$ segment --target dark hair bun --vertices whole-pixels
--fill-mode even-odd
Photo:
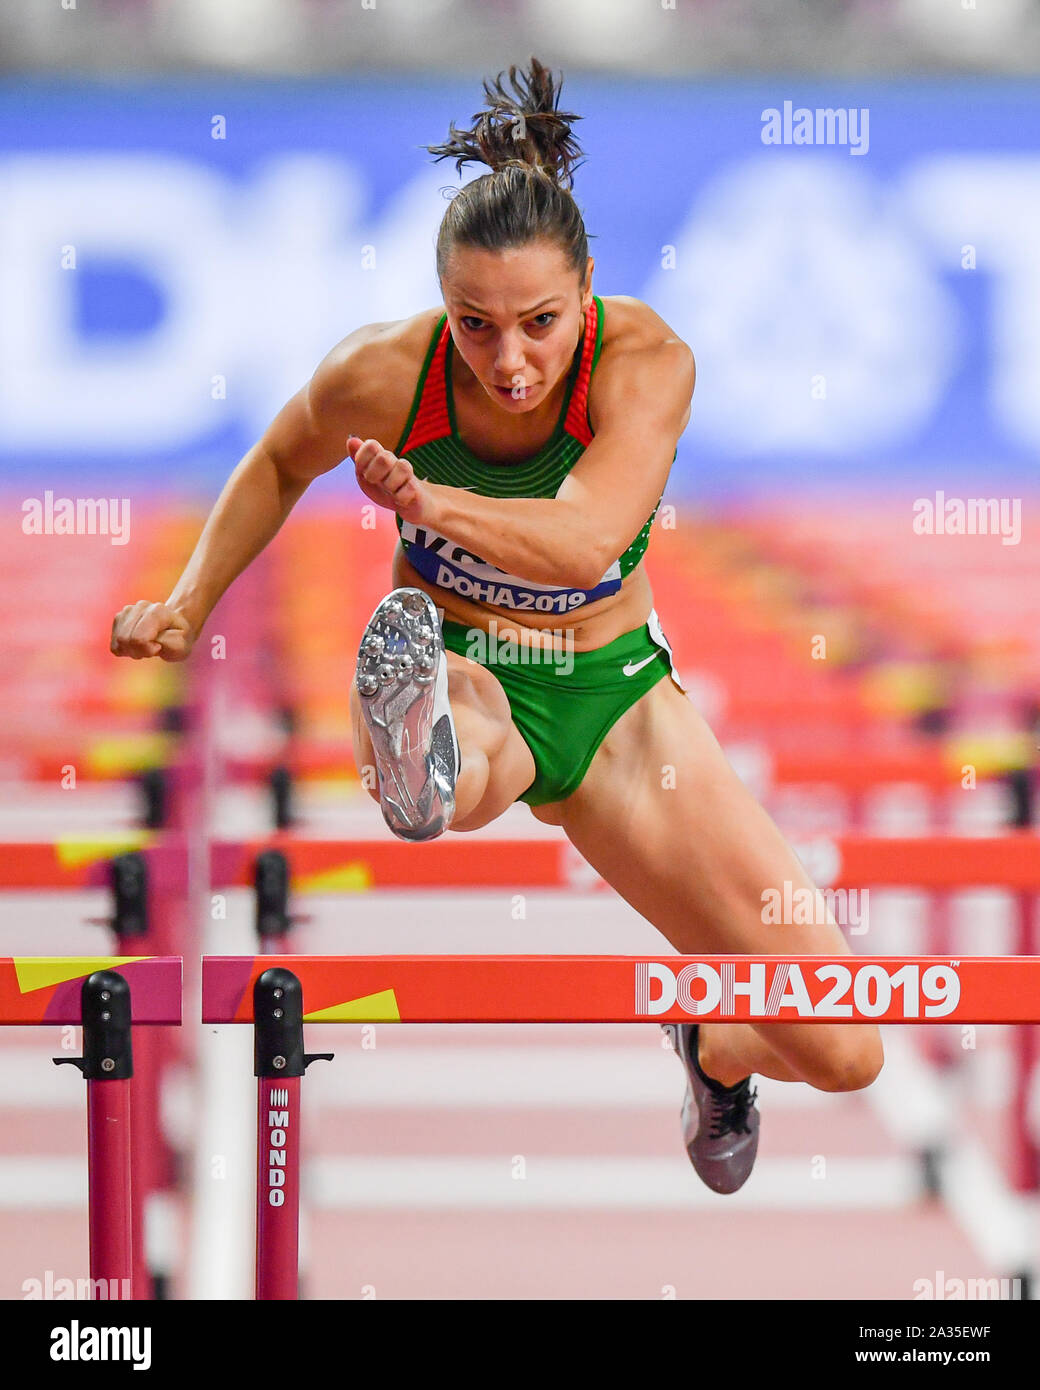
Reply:
[[[575,162],[583,153],[571,133],[571,125],[582,117],[557,110],[562,77],[558,86],[549,70],[532,56],[528,70],[522,72],[512,65],[508,73],[514,96],[506,93],[501,72],[493,83],[485,79],[486,110],[473,114],[474,126],[468,131],[451,124],[447,143],[424,147],[438,159],[455,158],[458,173],[466,162],[482,162],[496,172],[513,164],[533,168],[565,187],[572,187]]]

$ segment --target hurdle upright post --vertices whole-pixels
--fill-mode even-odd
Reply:
[[[254,1022],[254,1074],[258,1078],[257,1111],[256,1256],[256,1300],[296,1300],[299,1296],[299,1177],[301,1150],[300,1119],[300,1081],[312,1060],[332,1060],[332,1053],[306,1055],[303,1046],[303,989],[297,976],[288,969],[277,967],[266,970],[257,978],[253,992]]]
[[[147,1261],[145,1231],[145,1209],[150,1194],[161,1186],[162,1140],[159,1087],[160,1082],[158,1058],[162,1039],[145,1033],[137,1038],[136,1079],[131,1088],[131,1159],[135,1179],[133,1193],[134,1208],[131,1219],[135,1298],[152,1298],[153,1282]],[[154,932],[150,932],[147,858],[140,851],[132,851],[114,857],[110,864],[111,883],[114,899],[114,914],[111,922],[117,954],[127,956],[146,953],[155,948]]]
[[[267,849],[258,854],[254,867],[254,880],[256,911],[255,921],[261,954],[280,955],[287,953],[288,935],[294,920],[289,911],[290,866],[286,855],[278,849]]]

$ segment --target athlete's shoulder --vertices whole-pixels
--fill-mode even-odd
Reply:
[[[417,381],[430,346],[434,329],[444,308],[426,309],[405,319],[363,325],[346,336],[326,356],[315,371],[310,390],[315,409],[320,413],[351,414],[351,431],[362,436],[396,441],[411,406]]]
[[[604,307],[603,322],[603,351],[636,351],[663,346],[677,345],[692,353],[688,346],[660,315],[644,302],[631,296],[615,295],[601,298]]]
[[[600,363],[593,375],[589,391],[589,411],[593,430],[614,411],[630,411],[632,400],[658,401],[669,415],[677,410],[682,417],[682,429],[689,419],[689,405],[695,387],[696,367],[693,351],[649,305],[631,296],[611,296],[603,299],[603,336]]]

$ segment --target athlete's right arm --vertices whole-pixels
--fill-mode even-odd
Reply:
[[[259,441],[245,455],[230,476],[212,510],[188,564],[165,603],[142,601],[124,607],[114,619],[110,647],[114,655],[138,659],[155,655],[172,662],[185,660],[219,598],[276,534],[313,479],[337,466],[346,455],[349,434],[373,428],[371,401],[372,353],[366,351],[380,325],[369,325],[348,336],[319,365],[312,379],[285,405]]]

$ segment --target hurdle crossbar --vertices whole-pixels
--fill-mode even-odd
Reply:
[[[63,957],[43,957],[0,957],[0,1025],[80,1025],[82,1021],[81,986],[87,977],[99,970],[118,970],[133,992],[133,1025],[180,1025],[182,957],[119,956]]]
[[[175,893],[181,890],[187,875],[187,856],[182,837],[177,833],[136,830],[112,834],[72,835],[53,841],[3,842],[0,858],[0,891],[32,889],[65,889],[76,890],[109,887],[112,859],[126,853],[138,851],[147,859],[150,882],[158,891]]]
[[[429,842],[405,845],[395,840],[371,839],[330,840],[298,837],[284,831],[258,840],[215,840],[211,850],[212,888],[253,887],[256,860],[262,852],[276,848],[288,856],[294,893],[329,893],[384,888],[497,888],[518,884],[531,889],[565,889],[587,886],[598,878],[565,837],[518,839],[443,837]],[[898,886],[932,890],[992,886],[1014,891],[1040,891],[1040,836],[1028,829],[989,837],[941,835],[887,837],[853,834],[819,838],[795,847],[819,887]]]
[[[1009,1024],[1040,1022],[1040,957],[696,956],[263,956],[251,957],[206,956],[203,960],[203,1021],[209,1023],[252,1023],[253,987],[261,974],[273,966],[291,970],[302,982],[304,1022],[500,1023],[800,1022]]]

